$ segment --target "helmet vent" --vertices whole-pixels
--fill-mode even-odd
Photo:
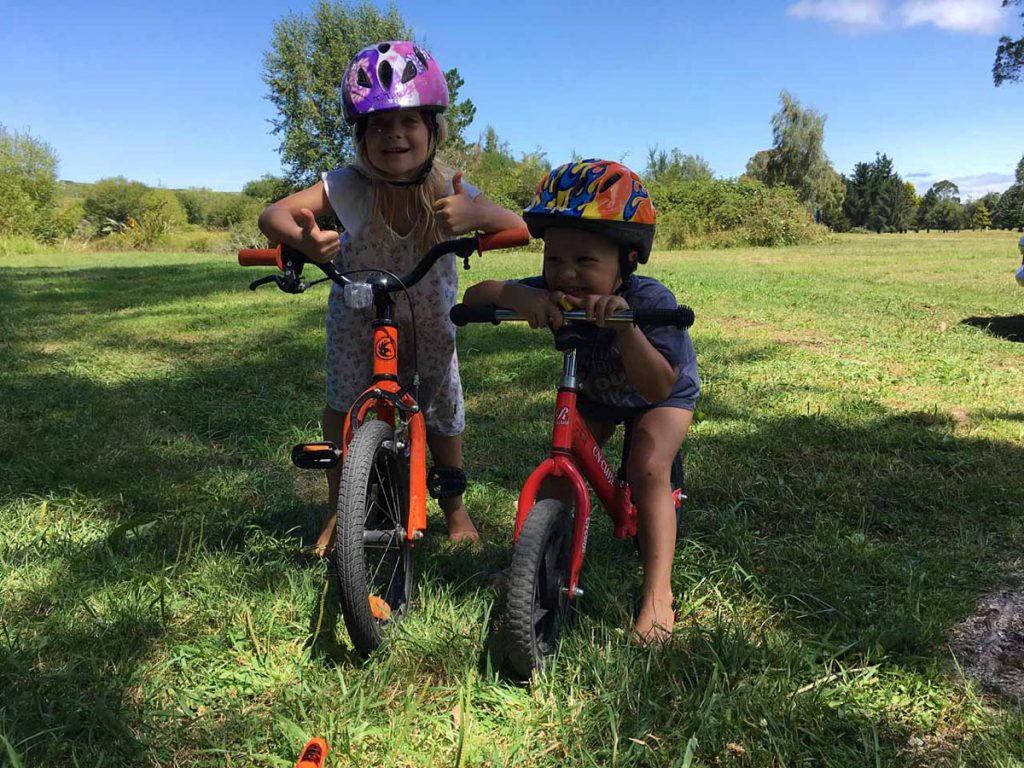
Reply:
[[[383,88],[387,90],[391,88],[393,73],[392,65],[387,61],[382,61],[378,67],[378,78]]]
[[[406,83],[415,78],[418,72],[412,60],[408,60],[403,71],[401,82]]]
[[[609,188],[622,178],[622,176],[619,172],[613,175],[602,184],[599,191],[602,193],[606,192]]]
[[[428,67],[428,62],[425,55],[418,47],[414,47],[413,49],[416,56],[421,63],[423,67]]]
[[[382,54],[387,53],[391,47],[389,43],[382,43],[377,46],[377,50]]]
[[[357,84],[365,88],[371,88],[372,84],[368,75],[364,68],[359,68],[356,78]]]

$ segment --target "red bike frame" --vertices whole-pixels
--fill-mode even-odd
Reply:
[[[568,588],[570,596],[576,595],[589,532],[591,505],[587,481],[594,490],[613,522],[613,534],[620,539],[634,536],[637,531],[637,511],[631,500],[628,482],[619,481],[576,407],[577,391],[575,384],[575,349],[565,352],[562,385],[559,389],[554,413],[551,455],[534,470],[525,482],[518,501],[514,541],[518,542],[523,523],[534,505],[542,482],[549,477],[566,477],[572,487],[575,511],[573,527],[571,571]]]

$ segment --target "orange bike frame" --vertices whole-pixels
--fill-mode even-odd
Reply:
[[[401,390],[398,381],[398,328],[392,320],[378,319],[373,322],[373,382],[356,401],[346,415],[343,431],[343,461],[347,456],[348,447],[355,429],[361,426],[370,411],[375,411],[377,419],[387,421],[393,428],[396,422],[395,405],[384,394],[397,395]],[[400,398],[403,404],[415,408],[414,412],[408,415],[410,450],[409,477],[409,518],[406,522],[407,538],[411,540],[418,538],[418,532],[426,530],[427,489],[426,484],[426,435],[424,418],[412,395],[407,392]]]

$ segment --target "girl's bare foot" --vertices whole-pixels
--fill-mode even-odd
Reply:
[[[480,537],[478,532],[464,505],[463,505],[449,512],[445,512],[449,532],[448,536],[450,541],[479,541]]]
[[[313,547],[313,551],[316,556],[322,558],[327,556],[333,551],[335,544],[336,520],[336,514],[332,514],[328,518]]]
[[[672,605],[673,602],[671,592],[665,597],[644,596],[641,605],[632,633],[632,641],[641,646],[660,646],[670,639],[674,627],[675,617]]]

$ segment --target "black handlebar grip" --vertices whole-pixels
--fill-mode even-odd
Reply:
[[[634,310],[634,324],[639,325],[667,325],[685,328],[691,327],[695,320],[694,311],[689,307],[684,305],[671,310],[665,309],[648,309]]]
[[[471,306],[460,303],[453,306],[449,313],[451,321],[457,326],[463,326],[470,323],[486,323],[497,324],[495,317],[496,306],[491,305]]]

